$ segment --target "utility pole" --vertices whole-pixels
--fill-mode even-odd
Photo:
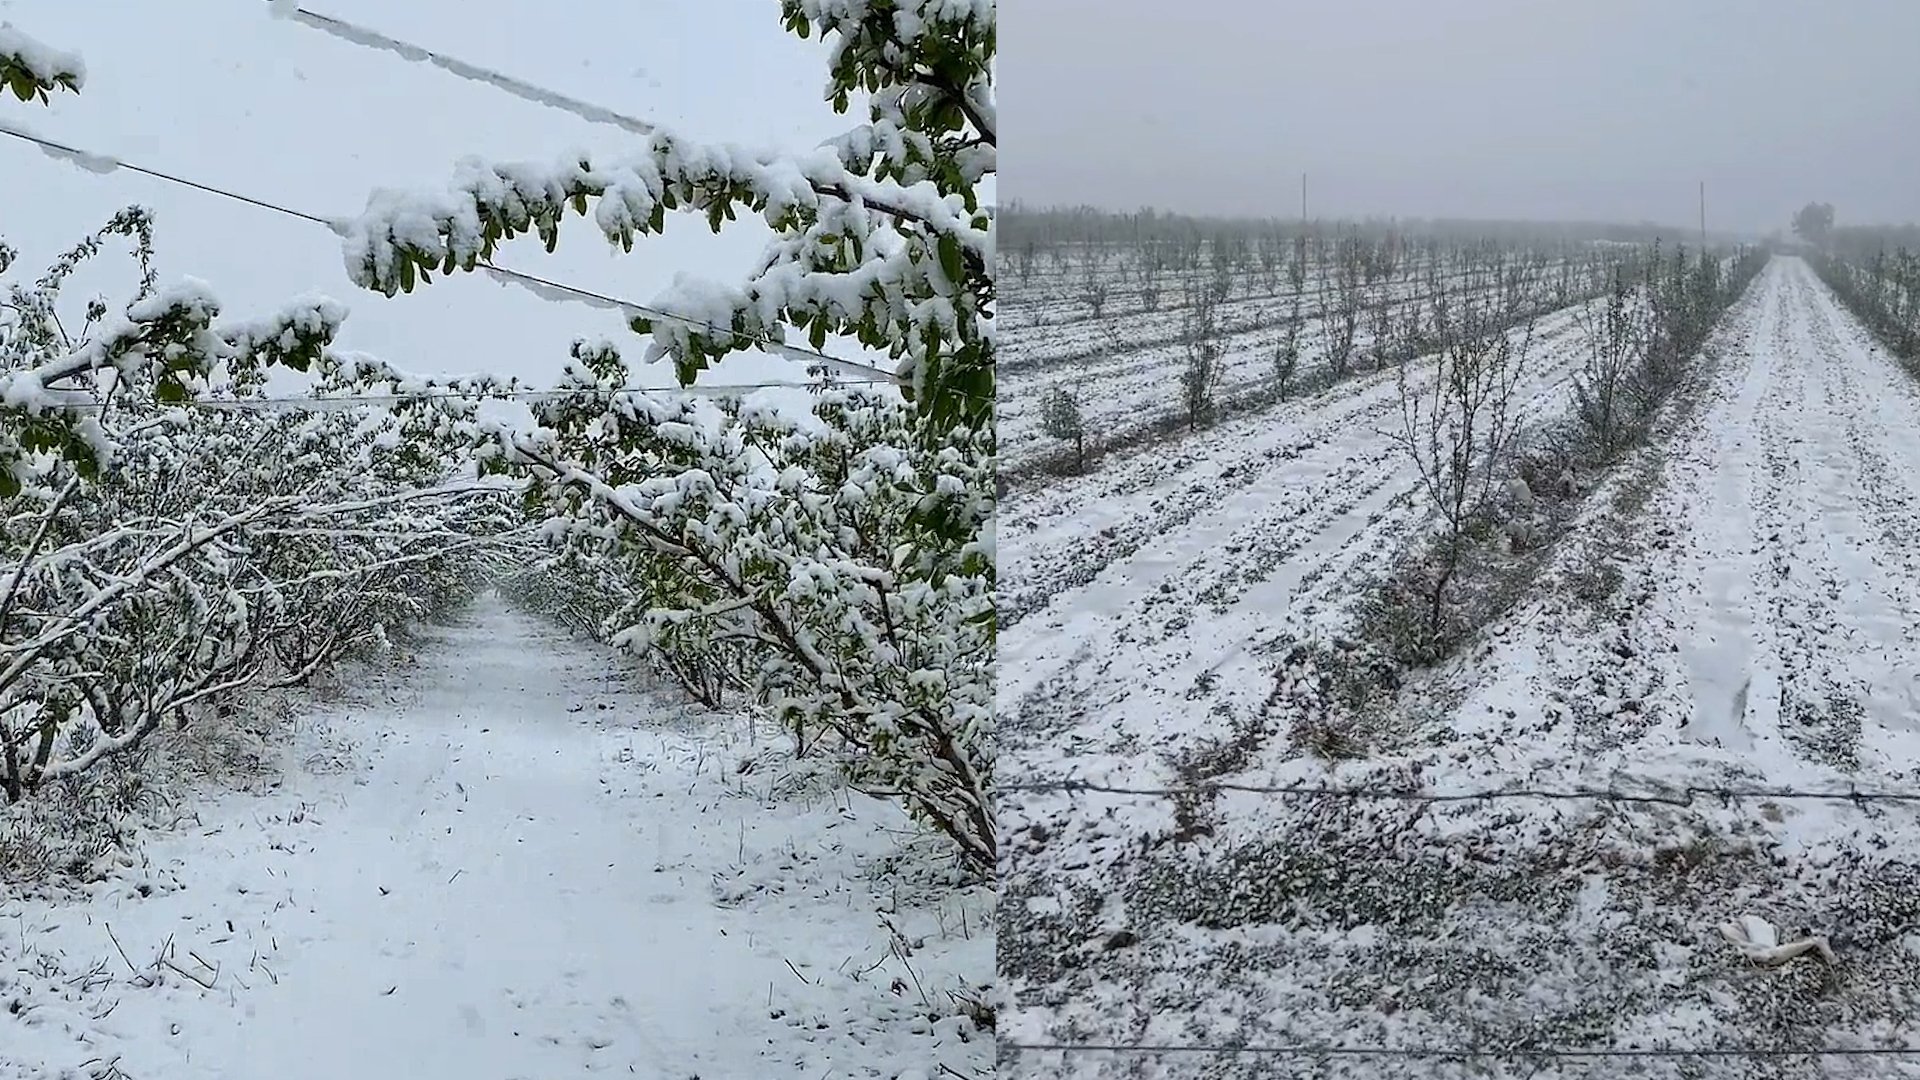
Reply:
[[[1704,179],[1699,184],[1699,194],[1700,240],[1703,253],[1706,247],[1706,203]]]
[[[1301,219],[1304,226],[1308,218],[1307,173],[1303,172],[1301,176]]]

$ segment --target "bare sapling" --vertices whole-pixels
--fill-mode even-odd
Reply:
[[[1685,248],[1676,249],[1671,262],[1662,259],[1657,242],[1646,263],[1645,290],[1648,318],[1648,340],[1641,363],[1634,372],[1629,391],[1634,407],[1644,421],[1650,421],[1652,413],[1684,379],[1692,318],[1686,286]]]
[[[1226,302],[1232,296],[1233,277],[1235,263],[1229,258],[1222,258],[1217,254],[1212,266],[1212,277],[1209,289],[1210,294],[1216,304]]]
[[[1141,270],[1140,298],[1145,311],[1152,312],[1158,309],[1161,291],[1161,284],[1158,270],[1144,265]]]
[[[1374,370],[1382,370],[1392,361],[1395,347],[1395,326],[1391,283],[1381,285],[1376,297],[1368,307],[1367,316],[1370,339],[1369,348]]]
[[[1280,272],[1284,257],[1283,240],[1277,232],[1271,232],[1262,238],[1259,248],[1259,260],[1265,286],[1269,293],[1278,293],[1280,285]]]
[[[1470,541],[1486,521],[1495,492],[1504,476],[1521,428],[1516,399],[1534,329],[1530,319],[1516,332],[1508,328],[1502,312],[1478,297],[1468,297],[1456,309],[1443,301],[1436,306],[1434,330],[1441,346],[1430,384],[1417,385],[1408,365],[1400,368],[1398,384],[1403,426],[1396,436],[1417,467],[1421,488],[1439,519],[1438,541],[1422,597],[1427,608],[1427,633],[1436,640],[1443,631],[1449,595]]]

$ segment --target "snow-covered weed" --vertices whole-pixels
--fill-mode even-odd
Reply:
[[[137,858],[138,838],[143,831],[158,824],[178,805],[179,788],[152,774],[146,755],[134,755],[48,786],[37,799],[0,806],[0,897],[66,892],[100,880]]]

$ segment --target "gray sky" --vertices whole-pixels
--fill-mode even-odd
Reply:
[[[1125,210],[1147,205],[1184,212],[1289,216],[1299,213],[1299,173],[1309,173],[1310,211],[1317,216],[1382,215],[1660,221],[1691,226],[1697,214],[1697,183],[1707,183],[1709,228],[1784,229],[1793,210],[1811,199],[1834,203],[1839,224],[1920,219],[1920,0],[1210,0],[1190,6],[1151,0],[1017,0],[1002,6],[1008,172],[1003,197],[1041,205],[1086,203]]]

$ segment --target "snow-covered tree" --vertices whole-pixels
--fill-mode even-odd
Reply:
[[[730,401],[714,409],[627,390],[628,373],[614,344],[578,344],[560,395],[538,409],[539,431],[495,430],[486,468],[530,476],[529,505],[557,552],[550,569],[623,576],[618,602],[577,602],[583,589],[521,582],[522,590],[567,598],[612,641],[646,650],[703,698],[740,686],[790,726],[804,747],[825,737],[847,753],[857,782],[899,797],[917,817],[946,834],[967,866],[990,874],[997,848],[990,805],[993,608],[993,227],[977,188],[995,169],[993,0],[784,0],[781,14],[792,32],[828,40],[830,92],[842,112],[858,92],[869,96],[869,121],[809,154],[790,157],[701,144],[657,129],[623,159],[571,158],[553,165],[463,163],[449,189],[418,193],[378,191],[346,237],[347,267],[359,284],[392,296],[442,273],[481,268],[504,241],[531,232],[552,248],[567,211],[591,217],[607,239],[624,247],[665,228],[669,210],[701,214],[716,232],[742,208],[759,213],[774,232],[758,267],[737,287],[681,279],[630,327],[652,338],[645,360],[671,360],[682,383],[734,350],[784,347],[789,326],[816,349],[843,335],[896,361],[901,395],[831,389],[818,397],[811,423]]]
[[[191,280],[161,287],[152,268],[152,219],[138,207],[123,211],[30,282],[0,291],[0,725],[0,788],[12,800],[137,745],[165,722],[182,723],[245,688],[298,681],[330,662],[380,643],[388,630],[466,596],[477,584],[471,538],[507,525],[496,492],[492,507],[471,501],[476,485],[446,486],[460,466],[448,409],[435,428],[387,411],[270,413],[261,395],[267,366],[316,371],[323,389],[349,385],[367,365],[327,350],[345,310],[326,299],[305,299],[266,321],[224,321],[207,286]],[[78,59],[0,26],[0,78],[22,100],[45,100],[47,90],[79,90],[85,75]],[[131,240],[138,276],[131,300],[116,306],[103,297],[63,306],[62,290],[76,268],[115,239]],[[0,274],[17,260],[0,244]]]

